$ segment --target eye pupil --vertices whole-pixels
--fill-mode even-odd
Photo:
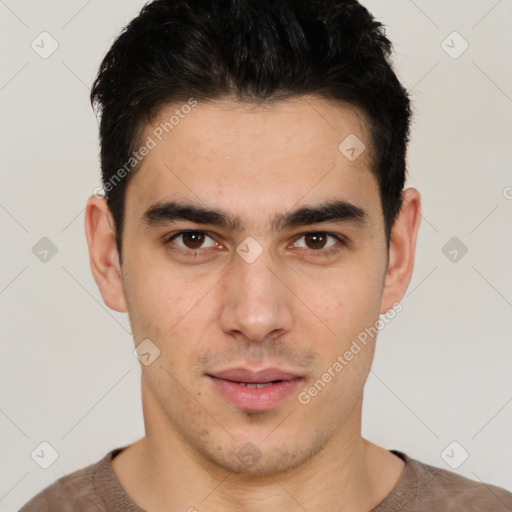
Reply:
[[[309,247],[313,249],[320,249],[325,245],[326,239],[327,238],[325,234],[317,233],[313,233],[305,235],[305,239],[307,240],[309,239],[312,243],[313,244],[309,244],[306,242]]]
[[[183,241],[188,248],[195,249],[200,248],[204,241],[204,233],[198,232],[186,232],[182,234]]]

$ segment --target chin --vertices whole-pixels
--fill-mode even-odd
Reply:
[[[308,446],[300,445],[285,446],[281,443],[278,447],[268,443],[256,441],[257,442],[246,441],[237,450],[224,448],[219,452],[213,453],[209,450],[203,455],[217,466],[238,475],[244,475],[256,477],[274,476],[291,470],[304,464],[322,449],[321,443],[314,443]]]

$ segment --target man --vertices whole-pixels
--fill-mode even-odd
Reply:
[[[201,511],[477,511],[512,511],[512,494],[498,487],[480,483],[422,463],[397,450],[388,451],[361,437],[361,414],[364,386],[372,363],[379,323],[396,312],[411,279],[420,217],[420,195],[414,188],[405,189],[405,160],[411,113],[407,94],[388,63],[391,47],[381,26],[356,0],[251,0],[157,0],[147,5],[120,35],[104,59],[90,97],[101,113],[101,157],[104,197],[97,193],[88,200],[85,223],[92,271],[105,302],[112,310],[128,312],[141,364],[145,436],[132,445],[111,450],[101,461],[58,480],[27,503],[21,512],[45,510]]]

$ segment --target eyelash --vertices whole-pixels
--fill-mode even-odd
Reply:
[[[199,234],[203,234],[213,239],[213,236],[206,231],[196,230],[185,230],[173,234],[165,239],[165,244],[169,246],[170,250],[180,255],[196,257],[203,249],[194,249],[184,250],[170,243],[175,239],[184,234],[188,234],[192,233]],[[294,242],[295,243],[303,237],[309,235],[321,234],[329,236],[337,240],[342,247],[346,246],[345,240],[339,235],[333,233],[322,231],[309,231],[298,236]],[[320,249],[316,250],[312,249],[310,251],[314,257],[326,257],[339,251],[341,249],[335,245],[327,249]]]

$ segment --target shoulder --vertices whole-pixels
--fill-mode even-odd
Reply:
[[[92,464],[86,467],[79,469],[60,478],[45,488],[37,494],[21,508],[19,512],[60,512],[80,510],[82,512],[98,512],[98,510],[104,510],[103,501],[96,487],[95,482],[98,470],[101,467],[110,460],[112,451],[110,452],[98,462]]]
[[[433,466],[405,456],[407,464],[416,476],[416,497],[412,511],[436,510],[445,512],[460,511],[470,512],[474,511],[499,512],[510,512],[512,508],[512,493],[500,487],[480,481],[476,481],[453,472]]]

